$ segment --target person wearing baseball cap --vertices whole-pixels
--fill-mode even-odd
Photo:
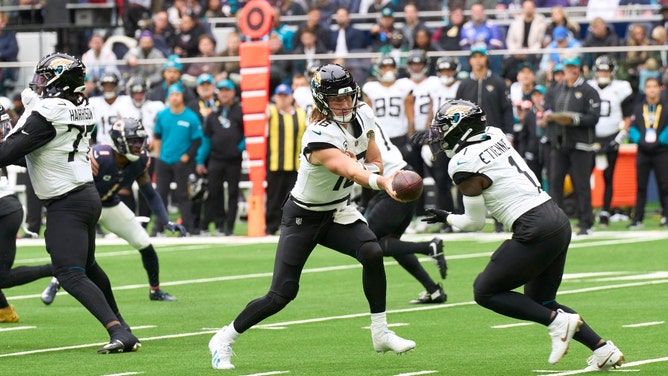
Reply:
[[[550,154],[549,182],[550,194],[560,206],[564,209],[564,181],[566,174],[570,173],[577,201],[578,235],[590,235],[594,220],[591,198],[591,189],[590,178],[593,167],[595,148],[594,142],[596,134],[595,127],[599,120],[601,101],[598,91],[590,86],[582,76],[580,65],[581,61],[578,56],[568,55],[563,57],[561,61],[564,66],[564,82],[549,88],[546,93],[545,100],[547,127],[547,134],[551,149]]]
[[[203,144],[205,148],[204,153],[198,156],[196,171],[199,175],[206,175],[209,181],[209,194],[204,203],[204,215],[199,224],[200,230],[204,236],[209,234],[209,224],[213,222],[215,226],[214,235],[227,236],[233,235],[237,215],[240,192],[239,187],[241,176],[242,153],[245,149],[245,141],[242,108],[236,97],[236,87],[230,79],[223,79],[216,84],[217,91],[216,98],[218,104],[215,111],[205,118],[203,129]],[[224,183],[227,183],[227,202],[225,198],[225,192]]]
[[[178,55],[170,55],[162,66],[162,80],[156,83],[150,82],[153,85],[148,99],[156,101],[167,102],[168,96],[168,90],[171,85],[178,84],[182,87],[182,94],[184,95],[185,103],[189,103],[195,96],[194,92],[189,88],[184,86],[181,80],[183,70],[183,66]]]
[[[268,105],[268,123],[266,163],[267,167],[266,185],[267,198],[265,211],[266,235],[274,235],[279,229],[281,222],[283,202],[296,182],[302,136],[306,128],[308,120],[304,109],[294,105],[294,101],[291,88],[285,84],[280,84],[274,89],[273,103]]]

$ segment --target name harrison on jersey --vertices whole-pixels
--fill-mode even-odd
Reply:
[[[75,121],[92,120],[94,119],[93,112],[89,107],[84,107],[82,108],[71,109],[69,110],[70,114],[70,120],[74,122]]]

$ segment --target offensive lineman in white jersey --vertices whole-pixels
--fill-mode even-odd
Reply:
[[[415,85],[410,79],[406,78],[397,79],[397,66],[394,58],[390,56],[383,56],[377,64],[377,75],[378,81],[371,81],[364,84],[362,90],[366,102],[373,110],[377,118],[392,141],[401,151],[403,156],[407,158],[411,148],[409,137],[415,133],[413,98],[412,92]]]
[[[47,210],[47,230],[45,234],[46,246],[51,258],[54,274],[68,293],[72,295],[94,315],[109,333],[111,340],[97,352],[103,353],[136,351],[140,346],[139,340],[133,335],[121,316],[117,307],[108,277],[95,259],[95,227],[101,212],[100,198],[94,185],[88,153],[90,136],[95,124],[94,110],[82,92],[84,88],[85,67],[79,59],[63,53],[54,53],[45,56],[38,62],[30,87],[37,95],[26,109],[26,120],[20,127],[16,127],[0,146],[0,167],[14,162],[25,156],[30,178],[37,196],[44,203]]]
[[[555,365],[565,354],[572,338],[592,349],[593,355],[589,358],[587,370],[608,370],[626,362],[622,353],[611,341],[604,341],[574,310],[557,302],[556,295],[562,278],[572,231],[568,217],[541,187],[540,183],[500,129],[486,125],[486,114],[477,104],[464,100],[452,100],[444,104],[435,115],[427,141],[435,153],[444,152],[450,157],[449,174],[464,195],[464,214],[456,215],[443,210],[431,209],[427,222],[445,222],[467,231],[479,231],[484,227],[487,209],[499,221],[513,231],[512,237],[501,244],[487,265],[474,281],[474,298],[479,305],[509,317],[531,321],[547,326],[552,340],[552,350],[547,361]],[[423,143],[423,139],[416,137],[414,142]],[[523,286],[524,293],[515,290]]]
[[[379,147],[375,140],[376,129],[373,111],[365,104],[358,105],[359,87],[348,70],[338,64],[327,64],[318,69],[311,82],[312,93],[316,105],[309,125],[302,139],[302,151],[297,181],[283,207],[282,225],[276,253],[272,283],[269,291],[265,296],[252,300],[233,322],[219,330],[209,341],[213,369],[231,369],[232,344],[249,328],[283,309],[297,295],[301,272],[311,252],[319,244],[355,258],[362,264],[363,288],[370,307],[372,342],[376,352],[393,351],[400,354],[415,348],[415,342],[401,338],[387,327],[386,312],[386,282],[382,250],[374,234],[367,225],[361,213],[348,203],[354,182],[375,190],[383,190],[396,199],[391,183],[394,175],[387,177],[381,176],[383,167]]]
[[[631,122],[631,116],[633,112],[633,91],[629,82],[615,79],[616,63],[614,59],[606,55],[602,55],[596,59],[593,68],[595,78],[587,82],[597,90],[601,100],[600,117],[595,129],[596,141],[600,146],[596,156],[597,162],[602,159],[603,163],[597,163],[603,171],[604,189],[602,210],[599,214],[599,224],[606,227],[609,223],[613,188],[613,176],[619,149],[619,144],[623,142]]]
[[[114,72],[104,72],[97,83],[102,95],[89,98],[91,106],[95,108],[96,118],[96,128],[93,134],[93,143],[98,144],[113,144],[109,135],[111,128],[116,121],[123,117],[139,118],[139,112],[133,104],[131,98],[127,95],[119,95],[120,91],[119,78]]]

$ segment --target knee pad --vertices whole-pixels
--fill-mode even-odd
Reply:
[[[282,296],[270,291],[266,296],[267,299],[271,306],[272,306],[278,309],[277,311],[281,310],[283,308],[289,304],[291,300],[293,300],[295,297],[290,298]]]
[[[360,246],[358,254],[358,260],[364,265],[375,262],[382,262],[383,254],[382,248],[380,247],[379,243],[375,242],[365,242]]]

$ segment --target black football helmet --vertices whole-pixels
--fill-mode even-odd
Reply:
[[[426,74],[429,68],[429,59],[427,56],[425,51],[420,49],[411,50],[407,59],[407,65],[409,66],[408,71],[411,77],[418,76],[422,77]],[[412,64],[423,64],[423,69],[419,72],[414,71],[410,66]]]
[[[11,120],[10,116],[2,105],[0,105],[0,142],[8,135],[12,128]]]
[[[133,76],[128,79],[126,86],[126,94],[131,96],[134,105],[138,108],[142,106],[146,101],[148,97],[150,88],[148,80],[141,76]],[[141,101],[136,101],[133,95],[133,94],[137,93],[145,93]]]
[[[119,84],[120,80],[117,74],[113,72],[103,72],[98,81],[98,89],[102,92],[105,99],[111,99],[116,97],[120,92],[120,88]],[[105,91],[103,84],[114,84],[114,91]]]
[[[85,86],[86,67],[79,59],[67,54],[58,52],[44,56],[38,63],[35,68],[34,75],[28,86],[42,98],[51,97],[62,97],[76,93],[83,93]]]
[[[607,55],[600,55],[595,61],[593,66],[593,70],[596,74],[599,71],[610,71],[614,75],[615,71],[616,73],[617,65],[615,59]]]
[[[315,72],[311,81],[311,91],[316,107],[325,117],[338,123],[348,123],[355,117],[356,113],[358,100],[360,93],[359,87],[348,70],[342,66],[337,64],[327,64],[322,66]],[[329,98],[338,97],[340,96],[351,96],[353,100],[352,105],[348,114],[341,116],[335,114],[329,104]]]
[[[476,138],[475,135],[484,135],[486,126],[486,116],[483,110],[476,104],[467,100],[456,99],[446,101],[439,109],[435,115],[430,128],[428,141],[434,155],[441,151],[445,152],[448,157],[454,156],[466,142],[470,142],[482,140],[482,138]]]
[[[452,70],[456,72],[459,72],[460,68],[459,64],[456,58],[455,58],[448,56],[441,56],[436,62],[436,69],[439,73],[442,70]]]
[[[147,142],[148,134],[142,124],[141,120],[130,118],[121,118],[114,123],[110,131],[110,136],[112,140],[112,148],[117,152],[123,155],[131,161],[135,161],[139,159],[141,152],[145,150]]]

